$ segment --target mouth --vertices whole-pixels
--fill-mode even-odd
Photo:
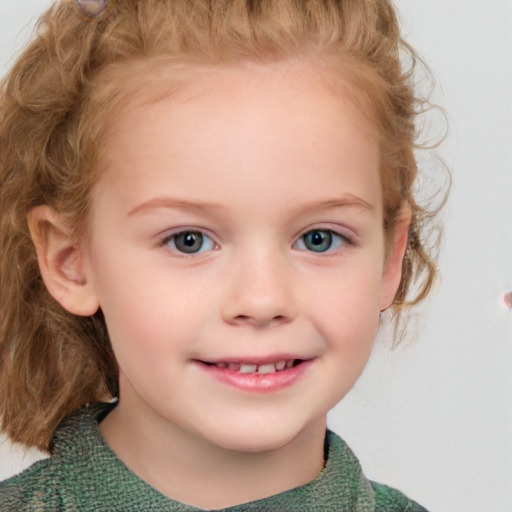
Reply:
[[[215,362],[199,361],[199,362],[208,366],[239,373],[242,374],[263,374],[265,375],[282,372],[289,370],[303,363],[306,360],[300,359],[281,359],[281,360],[262,363],[248,362],[226,362],[228,361]]]
[[[276,392],[289,387],[303,378],[314,364],[316,358],[299,358],[291,356],[280,355],[263,359],[235,359],[210,361],[200,360],[195,360],[196,366],[212,378],[223,384],[243,392],[260,393],[269,393]]]

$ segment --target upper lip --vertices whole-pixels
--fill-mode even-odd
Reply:
[[[216,358],[210,359],[196,358],[195,360],[203,363],[212,364],[217,364],[224,363],[228,364],[233,363],[239,363],[254,364],[258,366],[282,361],[299,360],[303,361],[313,359],[313,357],[296,354],[276,354],[278,355],[260,356],[231,356],[223,358]]]

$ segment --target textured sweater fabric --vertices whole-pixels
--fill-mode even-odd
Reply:
[[[56,432],[51,456],[34,464],[23,472],[0,484],[0,512],[114,511],[195,512],[201,509],[169,499],[146,483],[129,470],[107,445],[99,428],[99,422],[114,407],[109,404],[99,404],[78,410],[62,422]],[[253,502],[222,509],[227,512],[313,512],[317,511],[376,512],[420,512],[426,510],[396,490],[370,481],[365,478],[357,459],[345,443],[334,433],[327,431],[325,444],[326,464],[321,474],[310,483],[283,493]]]

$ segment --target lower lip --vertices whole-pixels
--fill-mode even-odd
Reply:
[[[272,393],[288,387],[299,381],[312,364],[314,360],[307,360],[292,368],[267,374],[246,374],[228,369],[202,363],[198,363],[201,369],[218,381],[222,383],[243,391],[262,393]]]

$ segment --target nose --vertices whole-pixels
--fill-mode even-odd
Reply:
[[[225,322],[234,325],[247,325],[260,328],[275,325],[290,323],[297,316],[297,294],[293,270],[282,255],[260,253],[239,259],[231,269],[222,306],[222,316]]]

